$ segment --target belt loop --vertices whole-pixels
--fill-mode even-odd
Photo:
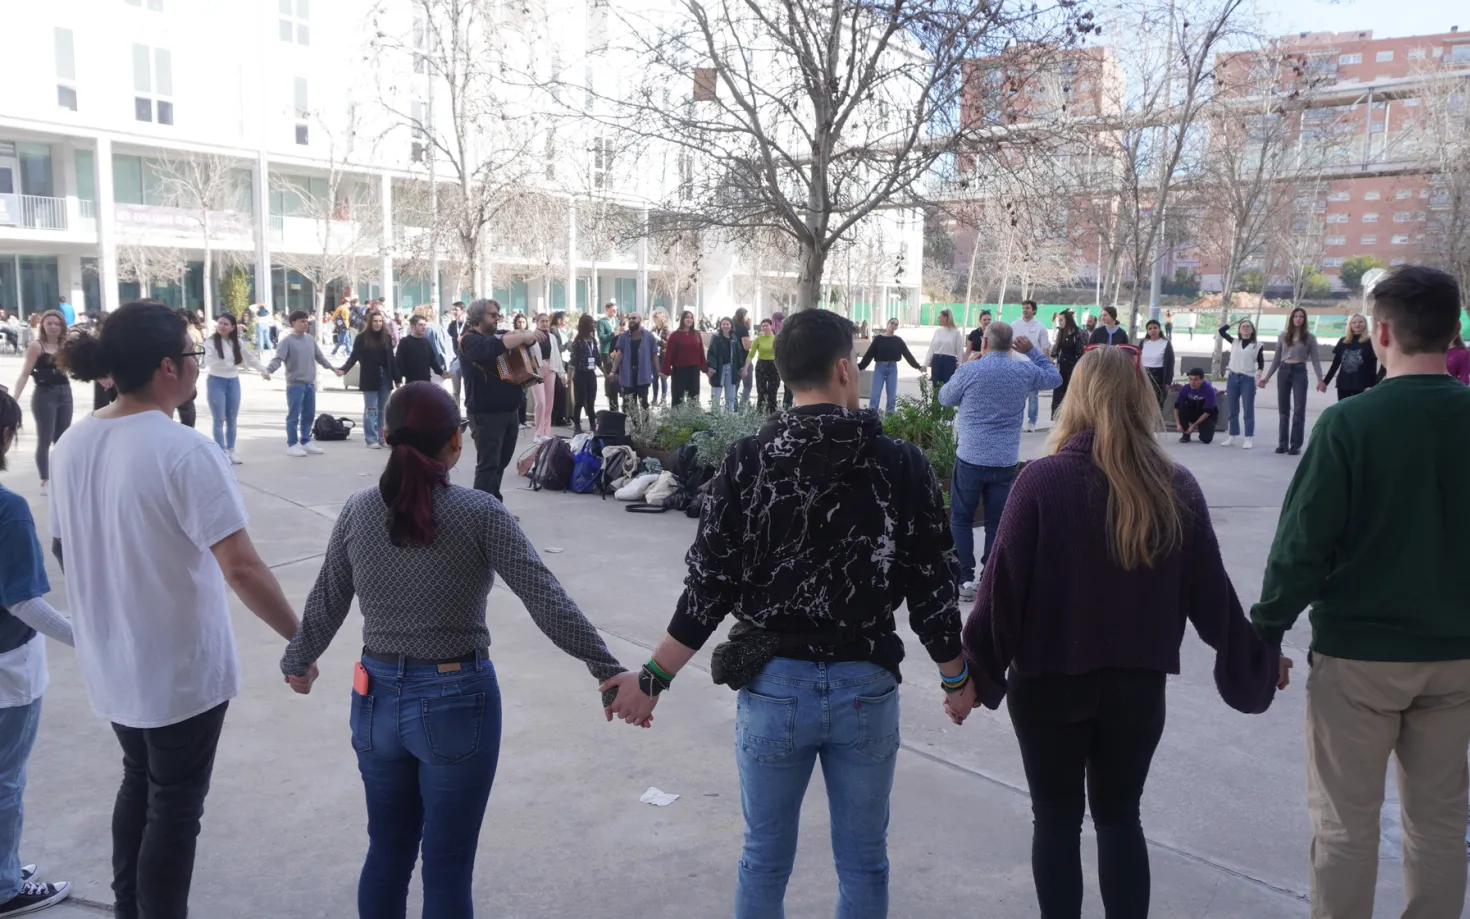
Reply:
[[[401,654],[397,655],[398,674],[398,678],[400,681],[404,679],[406,674],[406,656]]]
[[[486,660],[483,648],[475,648],[475,667],[476,671],[483,671],[485,668],[485,662]]]

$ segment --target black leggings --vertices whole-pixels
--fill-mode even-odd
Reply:
[[[756,361],[756,375],[757,403],[758,411],[770,414],[776,411],[776,401],[777,391],[780,385],[780,378],[774,360],[763,360]]]
[[[597,375],[595,370],[579,369],[574,372],[573,388],[574,404],[572,412],[572,419],[575,424],[585,409],[590,429],[595,429],[595,403],[597,387]]]
[[[1062,384],[1052,390],[1051,401],[1051,418],[1055,421],[1066,395],[1072,373],[1075,368],[1075,363],[1070,364],[1057,364],[1058,370],[1062,377]]]
[[[50,449],[68,429],[72,419],[73,403],[70,385],[66,383],[56,384],[38,384],[34,386],[31,403],[32,414],[36,424],[37,440],[35,459],[41,481],[49,480],[49,457]]]
[[[1144,919],[1148,914],[1150,891],[1149,859],[1139,814],[1140,801],[1151,762],[1165,723],[1165,673],[1151,670],[1108,668],[1079,676],[1049,675],[1029,679],[1010,673],[1008,707],[1020,748],[1033,805],[1033,873],[1042,919],[1078,919],[1083,899],[1080,838],[1085,806],[1090,805],[1097,840],[1100,888],[1107,919]]]
[[[687,398],[697,403],[699,401],[701,372],[698,366],[673,367],[671,377],[672,406],[678,406]]]

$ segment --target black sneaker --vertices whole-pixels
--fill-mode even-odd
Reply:
[[[1292,456],[1296,456],[1300,454],[1300,448],[1296,447],[1292,447],[1286,452]]]
[[[1191,435],[1187,433],[1180,436],[1180,443],[1191,443]]]
[[[59,903],[68,897],[71,890],[68,882],[44,883],[23,882],[20,892],[10,900],[0,905],[0,917],[9,917],[23,915],[39,911]]]
[[[1273,451],[1277,454],[1284,454],[1287,452],[1287,448],[1284,446],[1279,446]]]

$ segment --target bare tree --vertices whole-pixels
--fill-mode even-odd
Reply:
[[[1036,47],[1066,46],[1091,29],[1091,17],[1070,0],[1044,2],[948,0],[775,0],[678,0],[679,15],[625,12],[627,52],[637,63],[637,88],[626,94],[595,93],[614,115],[600,116],[623,131],[680,148],[680,181],[663,206],[684,216],[690,226],[738,232],[772,228],[789,235],[801,254],[797,309],[820,303],[827,258],[860,222],[879,209],[921,205],[935,171],[953,168],[955,153],[963,148],[972,163],[993,142],[993,129],[967,113],[1002,108],[998,89],[967,78],[974,60],[1000,55],[1011,43],[1036,42]],[[669,86],[689,87],[670,96]]]
[[[184,252],[175,248],[143,245],[134,243],[123,243],[118,246],[118,277],[120,281],[138,283],[141,297],[152,297],[154,283],[181,283],[188,271],[188,261]]]
[[[242,173],[242,164],[234,158],[211,153],[187,152],[170,152],[152,160],[160,185],[161,198],[169,205],[185,212],[200,226],[203,242],[202,294],[206,315],[213,319],[215,312],[215,299],[213,295],[214,263],[214,244],[222,221],[226,219],[224,212],[241,210],[240,203],[249,197],[249,173]]]
[[[497,234],[500,243],[495,249],[501,256],[523,266],[528,281],[540,282],[541,300],[546,310],[550,310],[552,281],[566,278],[569,211],[566,200],[562,197],[535,191],[526,191],[515,195],[499,211],[496,227],[505,229]],[[569,293],[568,301],[569,307],[574,294]]]
[[[1455,276],[1460,286],[1462,305],[1470,310],[1470,100],[1470,74],[1443,65],[1421,72],[1427,84],[1420,95],[1420,103],[1411,132],[1413,155],[1432,171],[1424,228],[1424,251],[1428,261]]]
[[[700,234],[676,223],[666,227],[660,215],[655,214],[650,217],[649,238],[650,260],[658,266],[652,278],[656,288],[669,297],[671,308],[676,313],[684,307],[693,294],[701,270],[703,253]],[[686,290],[691,296],[686,299]]]
[[[1300,305],[1323,276],[1321,270],[1326,248],[1325,199],[1325,183],[1298,183],[1291,207],[1277,216],[1269,230],[1269,244],[1283,266],[1286,279],[1291,286],[1293,307]]]

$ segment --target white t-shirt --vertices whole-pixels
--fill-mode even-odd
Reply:
[[[84,418],[69,429],[52,451],[51,533],[62,541],[67,589],[79,664],[93,710],[101,717],[128,727],[149,728],[175,724],[213,708],[239,694],[239,667],[222,572],[209,548],[246,526],[248,517],[224,454],[212,440],[155,410],[115,419]]]
[[[1047,328],[1037,319],[1026,320],[1019,318],[1011,323],[1014,336],[1018,337],[1025,336],[1035,345],[1040,347],[1045,352],[1049,352],[1049,338]]]

